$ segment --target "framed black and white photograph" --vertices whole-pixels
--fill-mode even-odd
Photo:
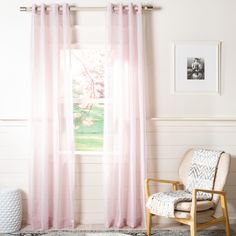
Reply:
[[[173,84],[172,89],[174,93],[185,94],[199,93],[214,94],[220,94],[220,42],[216,41],[196,42],[183,41],[179,42],[173,42]]]

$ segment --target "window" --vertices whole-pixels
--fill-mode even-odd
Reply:
[[[75,145],[76,151],[101,151],[103,146],[103,128],[104,106],[104,82],[105,58],[106,54],[104,49],[72,49],[72,65],[73,87],[74,105]]]

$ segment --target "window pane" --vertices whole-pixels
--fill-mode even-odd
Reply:
[[[88,108],[81,108],[78,103],[74,105],[75,117],[75,140],[76,150],[85,151],[97,151],[102,150],[103,142],[103,125],[104,105],[102,104],[90,104],[89,103]]]
[[[104,106],[103,102],[104,94],[104,75],[105,55],[105,51],[101,49],[84,49],[80,50],[76,49],[72,51],[72,68],[73,82],[74,110],[75,138],[75,144],[76,150],[81,151],[101,151],[103,146],[103,126]]]

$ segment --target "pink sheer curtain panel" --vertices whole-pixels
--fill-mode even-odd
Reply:
[[[133,5],[129,4],[128,10],[124,10],[122,4],[118,5],[118,11],[114,11],[111,3],[108,7],[108,21],[109,43],[111,54],[108,67],[108,75],[105,82],[105,90],[106,94],[104,132],[104,163],[105,203],[105,222],[108,227],[112,226],[121,227],[125,226],[136,227],[145,224],[145,210],[144,187],[144,182],[146,174],[145,147],[145,123],[146,119],[145,104],[144,56],[143,44],[142,15],[142,6],[138,3],[138,9],[136,12]]]
[[[73,119],[72,82],[70,75],[70,19],[68,5],[64,4],[60,10],[57,4],[50,5],[50,10],[45,11],[45,6],[43,3],[38,9],[34,4],[32,14],[32,101],[31,124],[32,138],[32,161],[30,177],[29,211],[28,216],[28,221],[31,225],[33,229],[47,229],[51,227],[57,229],[74,226],[74,152]]]

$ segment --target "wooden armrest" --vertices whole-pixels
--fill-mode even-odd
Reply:
[[[180,181],[168,180],[164,180],[153,178],[147,178],[145,181],[146,183],[153,182],[165,183],[170,184],[181,184],[181,182]]]
[[[225,201],[225,197],[226,193],[227,192],[214,190],[198,189],[193,189],[192,196],[192,201],[191,210],[190,212],[192,217],[196,217],[196,211],[197,197],[196,199],[197,192],[202,192],[215,194],[219,194],[220,196],[221,199],[222,197],[222,201]]]
[[[146,179],[145,180],[145,187],[146,199],[148,199],[150,195],[150,188],[149,184],[150,182],[154,182],[166,184],[171,184],[173,186],[173,190],[175,191],[177,190],[177,186],[181,184],[183,184],[179,181],[168,180],[164,180],[153,178],[148,178]]]
[[[193,192],[193,194],[197,195],[195,194],[198,192],[203,192],[215,194],[224,195],[227,193],[223,191],[212,190],[200,189],[194,189]]]

